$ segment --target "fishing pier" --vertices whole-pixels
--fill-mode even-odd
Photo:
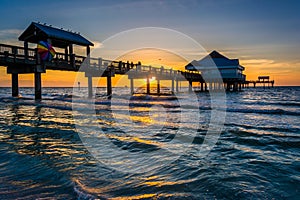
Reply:
[[[100,58],[90,58],[90,48],[93,44],[78,33],[68,31],[43,24],[32,22],[28,28],[20,35],[19,40],[24,42],[24,46],[17,46],[4,44],[0,44],[0,66],[7,67],[7,74],[11,74],[12,96],[19,97],[19,74],[34,74],[35,99],[42,99],[42,93],[41,74],[49,70],[73,71],[78,72],[83,72],[88,80],[88,97],[93,97],[93,85],[92,81],[93,77],[105,77],[107,85],[107,94],[110,98],[112,94],[112,79],[116,74],[123,75],[127,75],[130,82],[130,88],[132,95],[134,92],[134,79],[146,79],[146,93],[150,95],[150,78],[155,77],[157,84],[157,93],[161,93],[160,85],[160,81],[167,80],[171,82],[171,93],[178,92],[178,84],[183,81],[189,82],[189,92],[192,92],[193,82],[198,82],[201,86],[201,91],[213,90],[219,90],[225,87],[230,90],[232,85],[234,91],[238,91],[238,85],[246,84],[245,77],[241,76],[236,79],[223,79],[224,83],[219,83],[213,80],[204,80],[199,70],[188,70],[184,71],[147,66],[142,65],[139,61],[138,63],[107,60]],[[74,44],[86,48],[86,56],[74,54]],[[53,56],[51,53],[53,46],[64,50],[64,53],[56,52]],[[41,48],[29,48],[29,43],[41,45],[44,44]]]

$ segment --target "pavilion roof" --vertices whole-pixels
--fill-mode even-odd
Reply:
[[[32,22],[26,30],[19,36],[19,40],[23,41],[27,41],[31,43],[37,43],[42,40],[44,40],[51,39],[52,45],[55,46],[59,47],[64,48],[70,44],[74,44],[84,46],[93,46],[94,44],[88,40],[78,33],[65,30],[54,27],[50,25],[43,24],[34,22]]]

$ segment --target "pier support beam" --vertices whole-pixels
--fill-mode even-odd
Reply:
[[[172,85],[171,92],[174,93],[174,79],[170,80],[172,81]]]
[[[209,90],[211,93],[212,89],[212,83],[210,81],[209,86]]]
[[[93,94],[93,89],[92,76],[88,76],[88,98],[92,98]]]
[[[41,73],[36,72],[34,75],[35,81],[35,98],[36,100],[40,100],[42,96],[41,94],[42,94],[41,78]]]
[[[18,78],[18,74],[14,73],[10,76],[12,77],[11,81],[12,79],[12,96],[14,97],[18,97],[19,93]]]
[[[176,93],[180,92],[179,91],[179,82],[180,81],[176,80]]]
[[[231,85],[232,84],[228,83],[226,85],[226,91],[230,91],[231,87]]]
[[[68,62],[69,58],[68,60],[69,55],[68,51],[68,47],[65,47],[65,61]]]
[[[28,41],[24,41],[24,52],[25,60],[28,60]]]
[[[147,94],[150,94],[150,80],[148,76],[147,78],[146,91]]]
[[[192,88],[192,81],[189,81],[189,88],[188,89],[189,93],[192,93],[193,89]]]
[[[134,94],[134,80],[132,77],[130,80],[130,93],[133,94]]]
[[[238,91],[238,83],[236,82],[234,82],[233,89],[233,91]]]
[[[112,79],[111,81],[112,77],[111,76],[107,76],[107,96],[110,97],[111,97],[112,93]]]
[[[160,80],[157,80],[157,94],[161,93],[160,92]]]
[[[203,84],[205,83],[201,82],[201,92],[205,91],[204,90],[203,86],[205,86]]]

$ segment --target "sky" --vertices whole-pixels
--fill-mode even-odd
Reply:
[[[170,29],[183,33],[197,42],[208,52],[216,50],[230,58],[238,58],[241,64],[246,68],[245,72],[248,80],[256,80],[258,75],[270,75],[277,85],[300,85],[300,1],[294,0],[281,1],[261,0],[213,0],[209,1],[195,0],[180,0],[159,1],[141,0],[123,1],[119,0],[111,1],[52,0],[48,2],[31,0],[0,0],[0,7],[0,43],[23,45],[18,41],[18,37],[29,25],[32,21],[45,23],[79,32],[88,39],[96,44],[96,48],[100,48],[103,42],[114,35],[131,29],[145,27],[158,27]],[[43,76],[43,86],[73,86],[75,73],[56,71],[48,71]],[[184,69],[184,61],[158,51],[157,54],[151,53],[162,61],[158,64],[171,66],[177,69]],[[0,86],[10,86],[10,76],[6,75],[5,67],[0,67]],[[33,86],[33,75],[20,75],[20,86]],[[135,53],[134,58],[139,58],[144,64],[153,64],[147,53],[141,51]],[[192,58],[199,60],[203,55],[199,52],[193,52]]]

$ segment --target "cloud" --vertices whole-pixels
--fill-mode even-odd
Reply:
[[[21,43],[18,39],[19,35],[23,32],[23,30],[15,29],[2,29],[4,30],[0,30],[0,39],[1,43],[4,43],[12,45],[22,45],[22,41]]]
[[[0,30],[0,38],[1,40],[5,39],[3,40],[10,38],[18,38],[18,37],[22,32],[22,30],[16,29],[3,29],[5,30]]]
[[[242,60],[241,63],[245,65],[252,65],[250,64],[259,65],[264,65],[269,64],[267,65],[274,63],[274,60],[264,59],[244,59],[246,60]]]
[[[103,43],[102,43],[98,41],[92,41],[92,42],[94,45],[93,49],[94,47],[94,49],[101,48],[103,47]]]
[[[247,68],[246,69],[247,73],[259,75],[260,74],[280,75],[285,75],[300,74],[300,63],[298,62],[288,62],[284,61],[282,62],[278,62],[273,60],[265,59],[250,59],[248,60],[244,60],[240,63]]]

